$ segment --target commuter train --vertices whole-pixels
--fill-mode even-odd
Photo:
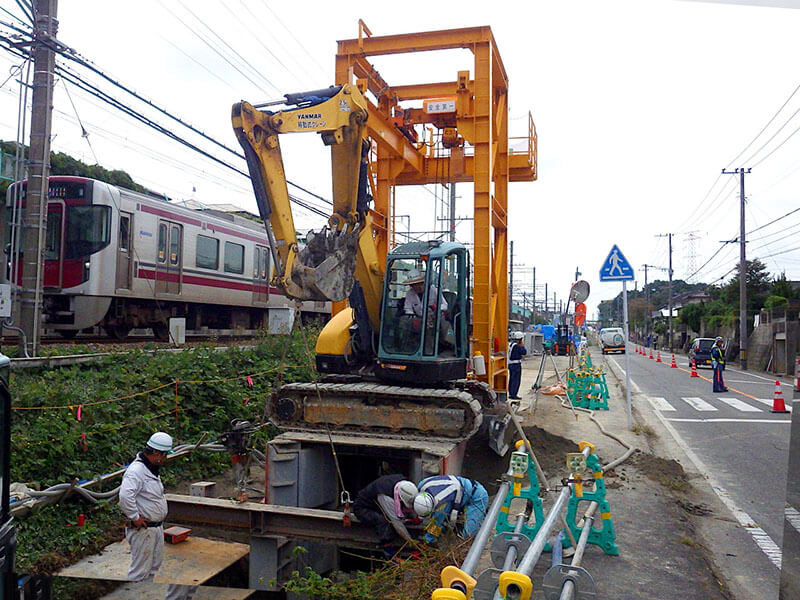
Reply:
[[[124,339],[133,328],[152,328],[157,339],[168,338],[169,317],[185,317],[187,330],[216,329],[256,329],[268,326],[269,310],[291,308],[295,304],[270,286],[271,258],[263,225],[247,218],[211,209],[193,210],[163,200],[84,177],[50,176],[44,256],[43,325],[68,338],[85,329],[99,325],[113,338]],[[6,281],[13,277],[21,285],[21,258],[16,264],[15,274],[11,274],[11,239],[20,237],[14,232],[13,199],[18,185],[24,205],[27,181],[12,185],[7,194],[5,244],[7,259]],[[324,318],[330,314],[329,302],[302,302],[300,315]]]

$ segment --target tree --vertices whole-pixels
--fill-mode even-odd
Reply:
[[[686,324],[693,332],[700,332],[701,328],[701,323],[706,313],[706,307],[701,303],[685,305],[679,312],[679,321]]]
[[[779,296],[787,299],[792,298],[800,298],[800,290],[794,288],[791,283],[791,282],[786,279],[785,271],[779,277],[774,278],[772,285],[771,295],[775,296]]]

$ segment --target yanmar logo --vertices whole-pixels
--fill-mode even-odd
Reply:
[[[298,120],[303,119],[321,119],[322,116],[321,113],[299,113],[301,114],[297,114],[297,116]]]

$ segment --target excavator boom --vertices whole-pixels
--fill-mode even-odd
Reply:
[[[361,171],[366,168],[363,133],[367,117],[367,103],[355,86],[347,84],[322,90],[285,95],[283,100],[256,106],[243,101],[232,107],[233,128],[245,154],[260,214],[265,223],[275,269],[273,282],[286,296],[301,300],[341,301],[348,297],[353,287],[359,236],[368,210]],[[309,234],[304,248],[300,250],[293,221],[289,194],[279,139],[280,133],[318,132],[325,144],[331,147],[333,179],[333,211],[326,228],[318,232]],[[274,112],[260,109],[277,103],[295,106]]]

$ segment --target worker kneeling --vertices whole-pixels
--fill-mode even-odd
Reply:
[[[418,494],[417,486],[412,482],[404,479],[401,474],[383,475],[369,484],[359,492],[353,506],[354,513],[358,520],[373,527],[379,538],[385,556],[390,559],[398,552],[397,539],[401,538],[407,542],[414,542],[404,523],[417,518],[413,510],[414,501]]]
[[[443,528],[448,525],[455,526],[450,517],[453,511],[464,513],[464,526],[461,533],[462,537],[472,537],[478,532],[485,517],[488,507],[488,492],[478,481],[462,477],[445,475],[429,477],[419,482],[418,487],[420,491],[413,503],[415,513],[422,518],[430,518],[425,530],[424,541],[429,544],[435,543],[441,534]]]

